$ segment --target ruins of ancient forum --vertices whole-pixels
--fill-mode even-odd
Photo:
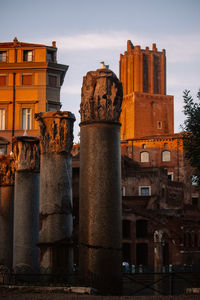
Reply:
[[[193,170],[184,157],[183,143],[181,133],[174,133],[174,100],[172,95],[167,95],[166,78],[166,50],[159,51],[155,44],[144,49],[127,40],[127,50],[120,55],[119,68],[119,78],[103,64],[98,70],[89,72],[84,76],[80,108],[81,121],[80,126],[80,144],[73,145],[73,126],[75,119],[73,112],[61,111],[60,91],[69,66],[57,63],[57,49],[55,40],[50,46],[20,42],[16,38],[11,42],[0,43],[0,209],[0,269],[5,268],[17,274],[73,274],[75,265],[84,286],[91,285],[109,293],[120,293],[122,286],[122,262],[126,262],[133,270],[153,270],[159,272],[180,266],[196,266],[200,264],[200,208],[198,187],[193,184]]]

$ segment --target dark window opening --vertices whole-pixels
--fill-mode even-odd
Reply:
[[[154,71],[153,69],[154,79],[153,77],[154,81],[154,92],[155,94],[159,94],[159,75],[160,77],[159,70],[159,58],[158,56],[154,56]]]
[[[129,243],[123,243],[122,250],[123,261],[126,262],[131,263],[131,244]]]
[[[164,266],[169,265],[169,246],[167,242],[165,245],[164,243],[162,250],[163,248],[163,264]]]
[[[131,221],[127,220],[123,220],[123,238],[130,238],[131,236]]]
[[[23,61],[29,61],[27,62],[33,61],[33,51],[31,50],[24,50],[23,53]]]
[[[143,92],[148,92],[148,56],[144,54],[143,55]]]
[[[196,207],[198,206],[198,198],[196,197],[192,197],[192,205]]]
[[[136,246],[136,265],[140,265],[147,266],[148,264],[148,247],[147,243],[137,243]]]
[[[145,220],[137,220],[136,223],[136,237],[139,238],[143,238],[147,237],[147,226],[148,222]]]

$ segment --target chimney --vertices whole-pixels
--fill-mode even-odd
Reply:
[[[52,41],[52,47],[56,48],[56,41]]]

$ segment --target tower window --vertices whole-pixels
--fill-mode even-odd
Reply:
[[[165,162],[169,162],[171,159],[171,152],[169,151],[163,151],[162,154],[162,161]]]
[[[29,61],[27,62],[33,61],[33,51],[31,50],[24,50],[23,53],[23,61]]]
[[[0,109],[0,130],[5,130],[5,109]]]
[[[31,130],[31,116],[32,110],[29,108],[23,108],[22,111],[22,129],[25,130]]]
[[[6,62],[6,59],[7,55],[6,51],[0,51],[0,62]]]
[[[140,160],[142,163],[147,162],[149,162],[149,152],[145,151],[143,152],[141,152],[140,155]]]
[[[157,123],[157,129],[162,129],[162,123],[163,122],[159,121]]]
[[[146,144],[142,144],[142,148],[145,149],[146,149]]]

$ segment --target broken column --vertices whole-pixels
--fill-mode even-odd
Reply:
[[[80,221],[79,225],[80,259],[80,270],[82,279],[86,284],[91,285],[105,292],[116,294],[120,293],[122,285],[121,234],[121,227],[122,219],[121,212],[122,208],[120,191],[121,185],[121,175],[120,132],[120,126],[119,119],[123,94],[121,83],[113,72],[103,66],[103,68],[89,72],[83,79],[82,94],[80,110],[81,117],[80,146],[80,208],[79,213]]]
[[[14,194],[14,161],[13,157],[9,156],[2,156],[0,159],[0,265],[4,265],[10,269],[12,268],[13,254],[13,226]]]
[[[73,267],[72,222],[72,166],[71,153],[73,142],[73,125],[75,118],[72,113],[64,111],[55,111],[51,112],[41,113],[35,115],[37,121],[39,121],[40,130],[41,152],[40,187],[40,213],[39,218],[40,222],[39,235],[40,261],[40,266],[41,272],[66,273],[72,272]]]
[[[162,247],[163,239],[163,231],[161,230],[156,230],[154,233],[154,283],[155,281],[154,286],[155,291],[154,294],[156,295],[158,295],[162,294],[163,288],[162,276],[163,258],[163,245]]]
[[[15,166],[16,170],[15,175],[14,208],[14,232],[13,255],[13,267],[16,273],[37,272],[38,270],[38,249],[37,245],[38,239],[39,193],[39,165],[40,161],[39,152],[39,138],[28,136],[19,136],[14,138],[13,137],[14,152]]]

